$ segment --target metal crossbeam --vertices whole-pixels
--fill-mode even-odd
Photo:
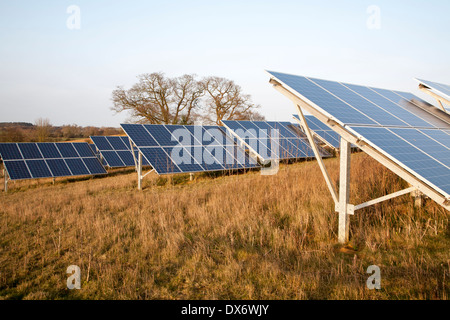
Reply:
[[[436,99],[440,107],[443,111],[447,112],[442,103],[443,102],[449,105],[450,105],[450,101],[447,99],[446,99],[440,95],[437,94],[433,92],[427,87],[422,84],[419,84],[419,90],[420,90],[426,93]]]
[[[406,194],[413,192],[417,190],[415,187],[410,187],[403,190],[386,195],[354,206],[352,211],[354,212],[355,211],[366,207],[378,203]]]

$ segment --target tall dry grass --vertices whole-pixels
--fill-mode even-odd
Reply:
[[[406,195],[359,211],[351,218],[350,244],[344,248],[336,245],[338,222],[333,203],[316,162],[312,161],[282,166],[280,172],[273,176],[261,176],[257,170],[243,174],[199,175],[191,183],[187,175],[168,177],[146,176],[143,192],[136,191],[136,173],[124,171],[102,178],[57,181],[56,185],[44,180],[19,182],[11,186],[9,194],[0,194],[0,296],[6,299],[332,299],[447,299],[449,294],[450,234],[447,211],[427,200],[422,208],[415,208],[411,197]],[[353,154],[352,159],[351,202],[356,204],[407,187],[404,182],[364,154]],[[381,267],[382,290],[369,290],[366,286],[368,265],[377,265]],[[80,290],[67,290],[66,285],[68,265],[78,265],[81,269],[82,284]],[[325,161],[333,180],[337,182],[339,166],[338,158]]]

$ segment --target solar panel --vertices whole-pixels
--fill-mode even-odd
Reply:
[[[143,155],[143,158],[147,160],[159,175],[185,172],[219,171],[233,169],[254,168],[259,166],[255,160],[248,157],[243,150],[239,150],[232,140],[225,133],[219,126],[161,125],[121,124],[122,128]]]
[[[99,153],[99,157],[105,162],[105,165],[111,168],[129,167],[135,166],[135,161],[129,145],[128,137],[124,136],[92,136],[90,137]],[[143,165],[148,167],[149,163],[143,158]],[[135,156],[139,155],[137,150],[135,150]]]
[[[359,141],[364,141],[413,175],[418,179],[435,190],[445,198],[450,196],[450,144],[447,136],[450,129],[450,124],[443,119],[433,115],[420,106],[421,100],[409,93],[354,85],[274,72],[268,72],[285,88],[297,96],[326,118],[337,123],[336,129],[348,132]]]
[[[321,142],[335,149],[339,149],[340,145],[340,136],[334,131],[329,127],[318,120],[318,119],[311,115],[305,115],[306,120],[309,128],[317,139]],[[298,114],[293,116],[299,120]],[[300,129],[303,131],[303,128]]]
[[[100,163],[90,148],[87,143],[75,143],[0,143],[0,155],[3,161],[10,180],[14,180],[69,176],[106,174],[106,171]]]
[[[450,99],[450,85],[434,82],[427,80],[418,79],[416,78],[417,81],[423,85],[433,90],[442,95],[446,96],[447,99]]]
[[[230,135],[236,136],[249,148],[258,154],[263,160],[305,158],[314,157],[314,154],[305,136],[301,136],[292,129],[292,124],[288,122],[260,121],[245,121],[223,120],[222,122],[226,128],[230,131]],[[323,157],[331,156],[327,151],[321,149],[320,151]],[[274,130],[278,130],[278,139],[273,137]]]

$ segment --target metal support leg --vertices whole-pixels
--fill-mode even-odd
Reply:
[[[136,158],[134,150],[133,143],[131,139],[129,139],[130,144],[131,152],[132,153],[135,165],[135,170],[138,171],[137,159]]]
[[[8,178],[6,169],[4,167],[3,171],[4,177],[4,188],[5,194],[8,190]]]
[[[416,190],[412,193],[412,195],[414,198],[414,203],[415,207],[419,208],[423,206],[423,195],[420,191]]]
[[[138,190],[142,190],[142,155],[139,151],[138,162]]]
[[[350,156],[351,154],[350,143],[341,137],[340,146],[340,177],[339,200],[339,220],[338,237],[338,241],[342,244],[348,242],[349,238],[349,217],[348,212],[350,185]]]

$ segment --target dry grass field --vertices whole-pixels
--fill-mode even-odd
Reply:
[[[358,211],[351,219],[350,243],[344,247],[336,245],[338,217],[316,161],[282,165],[279,174],[272,176],[261,176],[258,171],[228,174],[198,174],[192,182],[187,175],[161,177],[151,174],[144,179],[144,191],[137,191],[136,174],[131,170],[119,170],[106,177],[71,179],[57,179],[55,186],[48,180],[22,181],[10,184],[10,192],[0,194],[0,297],[4,299],[449,299],[450,241],[449,213],[429,199],[422,208],[415,208],[413,199],[407,195]],[[364,154],[352,154],[351,202],[355,204],[407,187],[406,183]],[[82,282],[80,290],[68,290],[66,269],[70,265],[79,265]],[[381,269],[381,290],[368,290],[366,268],[377,264]],[[334,181],[338,182],[339,158],[324,160]]]

